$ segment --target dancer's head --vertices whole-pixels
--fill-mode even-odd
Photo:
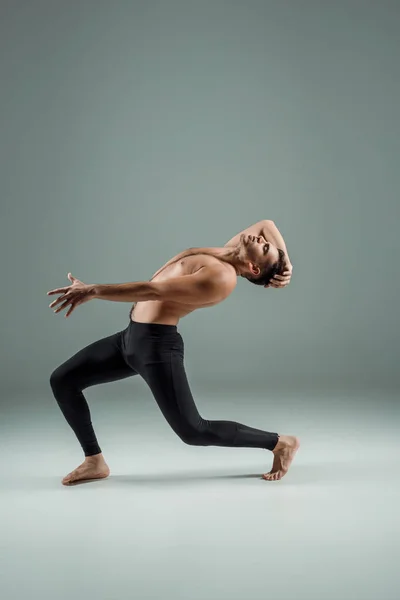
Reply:
[[[267,285],[273,277],[277,274],[281,275],[286,267],[286,257],[285,252],[266,240],[263,236],[252,236],[242,235],[238,247],[238,259],[240,263],[240,275],[248,280],[248,281],[257,285]]]

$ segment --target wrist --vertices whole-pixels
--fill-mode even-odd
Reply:
[[[97,296],[98,296],[99,292],[98,285],[96,284],[88,284],[87,287],[87,292],[89,297],[94,298]]]

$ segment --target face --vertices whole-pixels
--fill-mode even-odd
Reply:
[[[241,249],[240,255],[243,260],[248,263],[249,273],[256,278],[260,273],[261,269],[275,263],[279,258],[279,254],[276,246],[266,240],[262,235],[257,236],[242,234],[240,243]]]

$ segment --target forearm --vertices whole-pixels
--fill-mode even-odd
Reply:
[[[262,228],[262,234],[265,238],[265,239],[284,251],[290,263],[291,262],[289,256],[287,248],[284,240],[280,232],[273,221],[269,220],[264,220]]]
[[[133,282],[118,284],[93,284],[93,298],[119,302],[136,302],[156,299],[154,291],[150,282]]]

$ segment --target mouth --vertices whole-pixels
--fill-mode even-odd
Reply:
[[[263,254],[267,254],[270,248],[270,244],[262,235],[258,236],[251,235],[247,235],[246,241],[246,245],[249,245],[249,243],[258,244],[263,246],[261,247],[267,246],[267,251]]]

